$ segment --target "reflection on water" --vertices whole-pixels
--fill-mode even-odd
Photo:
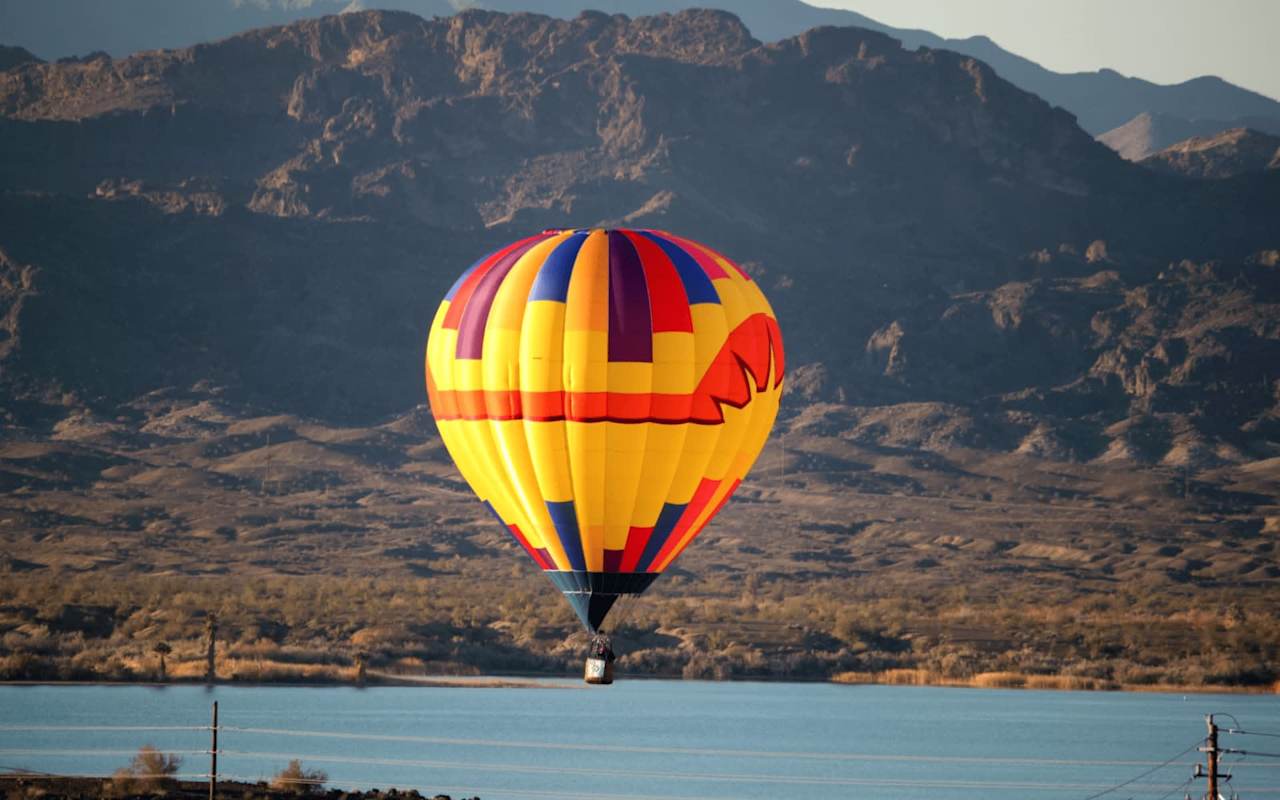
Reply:
[[[184,774],[207,774],[210,703],[220,705],[219,774],[255,780],[267,778],[298,757],[306,769],[322,769],[337,788],[397,787],[504,800],[512,798],[844,798],[1079,798],[1132,778],[1201,741],[1205,713],[1233,713],[1245,729],[1280,732],[1280,697],[975,690],[950,688],[623,680],[611,687],[586,689],[580,683],[547,681],[530,688],[382,688],[58,686],[0,686],[0,767],[76,774],[106,774],[123,765],[142,743],[183,755]],[[1113,797],[1199,796],[1204,783],[1188,780],[1199,754],[1193,749]],[[1241,796],[1280,796],[1280,759],[1228,757]],[[1245,737],[1223,736],[1225,746],[1277,752]]]

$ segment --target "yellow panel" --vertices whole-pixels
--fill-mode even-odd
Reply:
[[[569,569],[569,563],[543,500],[538,481],[526,442],[523,420],[490,421],[492,432],[514,493],[532,527],[526,534],[532,544],[536,541],[541,542],[533,546],[547,548],[558,568]]]
[[[574,331],[566,329],[564,336],[563,384],[566,392],[602,392],[608,389],[608,362],[607,331]]]
[[[673,489],[673,483],[677,469],[685,456],[684,447],[687,429],[695,426],[646,423],[647,435],[643,464],[638,482],[636,498],[630,525],[637,527],[651,527],[655,525],[662,508]]]
[[[686,424],[682,451],[668,490],[667,502],[678,504],[689,502],[705,474],[706,464],[711,459],[722,425]],[[719,304],[697,304],[690,307],[693,324],[694,364],[691,380],[696,387],[725,343],[728,330],[723,309]]]
[[[527,304],[520,336],[520,389],[527,392],[561,391],[563,387],[564,334],[565,304],[555,301],[535,301]]]
[[[524,421],[525,436],[543,500],[549,502],[564,502],[573,500],[573,489],[571,477],[565,426],[564,421],[544,422]]]
[[[520,330],[487,329],[484,335],[483,358],[479,361],[482,365],[482,385],[485,390],[493,391],[518,390],[520,386],[519,379],[520,370],[519,359]]]
[[[720,435],[716,440],[713,453],[707,463],[703,475],[708,478],[722,480],[728,476],[729,469],[740,449],[744,438],[751,425],[751,420],[754,409],[754,403],[749,403],[743,408],[739,410],[726,405],[723,409],[725,422],[721,427]]]
[[[777,319],[770,304],[760,288],[758,283],[754,281],[748,282],[743,281],[739,285],[742,293],[751,310],[750,313],[764,313],[775,319]]]
[[[444,302],[437,313],[428,338],[426,358],[428,368],[431,372],[433,381],[437,389],[444,390],[453,388],[452,360],[456,351],[457,329],[443,329],[443,321],[449,302]]]
[[[652,391],[656,393],[673,394],[691,394],[696,388],[694,366],[694,334],[682,332],[660,332],[653,335],[653,360]]]
[[[611,393],[626,393],[637,394],[650,392],[653,379],[653,364],[641,362],[607,362],[607,391]]]
[[[457,448],[449,447],[464,477],[480,497],[488,501],[505,523],[517,525],[534,547],[542,547],[529,520],[512,491],[490,432],[488,420],[460,420],[450,425],[459,444]]]
[[[542,241],[524,253],[505,277],[495,295],[486,324],[486,335],[495,330],[520,331],[532,285],[546,259],[557,246],[571,234],[561,234]],[[487,348],[484,355],[488,358]]]
[[[605,423],[566,422],[566,430],[574,503],[588,571],[601,571],[603,567],[603,549],[605,514],[607,441]]]
[[[453,382],[453,389],[460,391],[473,391],[483,389],[483,368],[482,361],[477,359],[450,359],[452,364]]]
[[[606,480],[604,549],[624,550],[631,523],[645,456],[647,425],[606,422]]]
[[[757,310],[752,305],[740,287],[742,283],[729,278],[720,278],[712,282],[720,297],[728,330],[732,331],[744,320]]]
[[[726,322],[725,313],[721,305],[707,303],[690,306],[694,330],[693,334],[694,342],[695,383],[700,380],[724,344],[729,329]]]
[[[741,442],[739,452],[729,470],[729,478],[744,479],[764,447],[777,415],[781,394],[781,385],[776,389],[772,388],[775,376],[771,370],[768,390],[756,395],[752,402],[752,414],[748,429]]]
[[[520,340],[520,387],[523,392],[560,391],[563,387],[563,372],[565,304],[555,301],[535,301],[527,304]],[[573,500],[573,486],[571,476],[566,427],[563,421],[538,422],[525,420],[524,433],[540,494],[544,502],[564,502]],[[559,539],[552,529],[547,538]]]

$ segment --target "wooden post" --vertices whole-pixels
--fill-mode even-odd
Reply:
[[[1218,730],[1212,714],[1205,717],[1208,730],[1207,745],[1207,774],[1208,796],[1209,800],[1218,800],[1219,795],[1218,790]]]
[[[216,646],[217,618],[216,614],[211,612],[206,619],[206,672],[205,679],[208,684],[216,681]]]
[[[218,704],[215,700],[212,705],[211,748],[211,763],[209,781],[209,800],[214,800],[217,780],[218,725]]]

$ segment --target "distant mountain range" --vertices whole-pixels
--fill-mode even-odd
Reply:
[[[241,30],[363,7],[406,10],[427,17],[451,15],[459,7],[476,7],[508,12],[528,11],[569,19],[587,8],[636,17],[711,5],[737,14],[758,40],[776,41],[822,25],[854,26],[882,32],[899,39],[908,50],[922,46],[950,50],[980,59],[1012,83],[1072,112],[1085,130],[1099,136],[1145,114],[1158,115],[1194,131],[1187,135],[1204,135],[1235,127],[1280,128],[1280,102],[1213,77],[1200,77],[1174,85],[1161,85],[1108,70],[1067,74],[1054,72],[1004,49],[985,36],[949,40],[926,31],[894,28],[852,11],[814,7],[798,0],[451,0],[79,0],[0,0],[0,37],[48,59],[102,50],[116,57],[144,49],[183,47],[228,36]],[[1142,155],[1173,143],[1162,138]]]
[[[767,291],[783,324],[792,371],[787,407],[812,433],[1047,454],[1055,458],[1237,463],[1273,455],[1280,435],[1280,228],[1280,171],[1263,169],[1212,182],[1167,175],[1125,161],[1079,128],[1071,115],[1008,83],[982,62],[953,52],[903,49],[885,35],[857,28],[822,28],[764,46],[731,14],[705,11],[632,19],[587,13],[572,20],[472,11],[435,21],[397,12],[363,12],[297,22],[182,50],[52,64],[24,63],[0,76],[0,375],[5,423],[39,430],[86,406],[106,414],[159,387],[225,387],[225,397],[325,419],[369,419],[422,403],[421,350],[430,311],[465,264],[498,244],[553,225],[622,225],[680,230],[741,260]]]

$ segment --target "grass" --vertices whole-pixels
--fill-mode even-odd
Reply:
[[[785,450],[772,443],[733,501],[649,593],[612,614],[621,674],[709,679],[852,679],[902,683],[1069,688],[1167,688],[1273,690],[1280,673],[1280,551],[1271,528],[1280,460],[1187,473],[1157,465],[1061,462],[959,448],[937,451],[837,435],[841,418],[805,415],[791,423]],[[51,438],[0,442],[0,469],[14,488],[0,499],[0,680],[155,680],[163,643],[171,681],[203,680],[206,620],[217,615],[218,678],[242,681],[354,681],[361,652],[370,676],[578,675],[586,638],[567,604],[461,486],[427,419],[416,413],[375,428],[337,429],[288,417],[245,418],[234,409],[167,396],[140,402],[109,437],[85,420],[71,443]],[[285,459],[280,448],[304,448],[308,458]]]
[[[756,578],[744,593],[742,582],[713,577],[699,581],[675,580],[630,607],[615,634],[621,674],[713,679],[770,678],[999,688],[1275,691],[1280,625],[1263,596],[1224,615],[1201,613],[1206,595],[1155,595],[1137,586],[1108,598],[1017,592],[982,598],[956,591],[906,593],[901,587],[867,587],[832,581],[798,585]],[[166,642],[169,681],[196,682],[205,678],[205,623],[209,612],[218,615],[216,672],[220,680],[295,683],[356,681],[358,654],[366,654],[371,682],[429,675],[578,674],[586,638],[559,598],[536,571],[509,576],[497,586],[459,577],[394,581],[324,577],[188,578],[136,576],[127,581],[104,581],[94,574],[64,577],[0,576],[0,680],[156,680],[158,672],[157,642]],[[1065,612],[1053,627],[1041,624],[1049,612]],[[1226,608],[1226,595],[1211,601]]]

